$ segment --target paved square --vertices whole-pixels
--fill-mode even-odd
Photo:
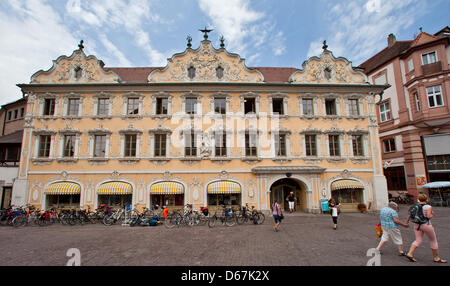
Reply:
[[[279,233],[273,232],[273,217],[267,217],[264,225],[218,226],[211,229],[206,226],[189,228],[167,229],[163,226],[155,227],[127,227],[117,226],[107,227],[103,225],[31,227],[20,228],[0,227],[0,265],[41,265],[64,266],[70,258],[65,256],[69,248],[78,248],[81,253],[81,265],[138,265],[161,266],[301,266],[334,266],[343,265],[364,266],[370,258],[366,256],[367,249],[377,246],[378,241],[375,235],[375,226],[379,217],[374,214],[345,213],[340,216],[338,231],[332,230],[332,221],[329,215],[319,215],[298,213],[293,215],[287,214]],[[416,252],[417,263],[411,263],[406,258],[397,256],[396,247],[390,242],[385,245],[381,259],[381,266],[441,265],[432,262],[432,256],[428,239],[424,237],[424,242]],[[438,237],[440,256],[450,260],[450,208],[435,208],[436,217],[432,221]],[[401,228],[405,251],[409,248],[415,236],[411,224],[409,229]],[[406,218],[408,206],[400,205],[400,218],[403,222]]]

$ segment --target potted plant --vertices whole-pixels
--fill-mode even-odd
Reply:
[[[363,213],[366,212],[367,208],[367,206],[363,203],[358,204],[358,210]]]

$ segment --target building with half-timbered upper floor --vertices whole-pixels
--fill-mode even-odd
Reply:
[[[14,184],[13,205],[32,204],[40,208],[69,207],[96,208],[100,203],[121,206],[129,203],[138,208],[164,204],[171,208],[181,207],[187,204],[214,208],[222,204],[236,206],[250,205],[268,212],[275,198],[286,208],[286,197],[292,190],[298,198],[296,209],[308,212],[321,212],[320,200],[335,197],[342,203],[344,210],[357,210],[357,205],[364,202],[370,210],[380,209],[388,203],[387,185],[383,172],[375,105],[386,86],[369,83],[366,76],[345,58],[334,56],[325,45],[321,54],[304,62],[301,68],[247,67],[240,55],[229,53],[223,46],[216,50],[206,36],[197,49],[192,49],[189,42],[186,50],[169,58],[166,66],[145,68],[107,67],[94,56],[85,55],[82,45],[69,56],[60,56],[49,70],[35,72],[30,83],[18,85],[28,98],[26,112],[19,177]]]

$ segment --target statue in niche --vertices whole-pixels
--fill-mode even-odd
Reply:
[[[200,153],[202,158],[206,158],[210,157],[211,153],[211,141],[208,135],[207,134],[203,134],[202,137],[202,141],[200,149]]]

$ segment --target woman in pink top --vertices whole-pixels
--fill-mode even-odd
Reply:
[[[434,259],[433,258],[434,262],[439,263],[447,263],[447,260],[441,259],[438,255],[438,245],[436,235],[433,227],[431,224],[430,219],[435,216],[431,206],[427,204],[429,198],[424,194],[420,194],[418,197],[420,205],[422,205],[424,215],[428,218],[428,222],[424,224],[418,225],[420,224],[415,224],[414,228],[416,240],[412,244],[408,253],[406,256],[412,263],[417,261],[413,256],[413,255],[418,246],[419,247],[422,242],[424,233],[426,234],[430,241],[430,244]],[[406,224],[408,224],[410,218],[408,217]]]

